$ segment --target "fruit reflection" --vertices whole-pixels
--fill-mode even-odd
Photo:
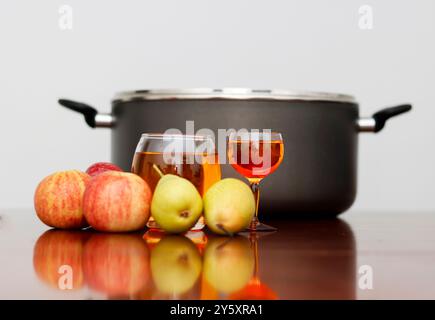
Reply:
[[[229,294],[237,291],[243,288],[250,280],[254,273],[254,269],[255,261],[253,253],[251,249],[249,240],[244,237],[237,236],[232,238],[224,237],[216,237],[210,238],[205,249],[204,260],[204,266],[203,270],[205,281],[220,293]]]
[[[51,286],[60,290],[63,288],[60,282],[63,274],[62,266],[67,266],[71,267],[71,288],[72,290],[81,288],[84,284],[84,278],[82,266],[82,255],[85,241],[88,236],[88,232],[56,230],[49,230],[42,234],[37,241],[33,250],[33,264],[35,272],[40,279]]]
[[[112,298],[127,298],[136,293],[147,286],[150,278],[149,259],[149,252],[141,234],[99,234],[95,233],[90,237],[85,246],[83,254],[83,267],[85,279],[88,285],[93,289],[106,294]]]
[[[189,231],[183,234],[182,235],[192,241],[198,249],[201,255],[204,250],[205,246],[207,242],[207,236],[204,232],[199,230]],[[168,236],[164,231],[157,229],[149,229],[143,236],[143,238],[146,242],[150,250],[154,248],[160,240]]]
[[[112,234],[58,230],[49,230],[40,236],[34,247],[34,269],[39,278],[53,287],[60,289],[59,280],[62,275],[58,269],[64,265],[70,266],[73,272],[72,289],[78,289],[86,285],[91,289],[104,294],[109,298],[152,299],[208,299],[229,298],[233,299],[274,298],[273,292],[260,283],[258,277],[258,265],[255,260],[257,247],[251,247],[249,240],[243,236],[229,237],[206,236],[203,232],[190,232],[185,235],[168,235],[160,232],[156,235],[148,232],[144,235],[138,233],[122,234]],[[201,254],[204,260],[203,265]]]
[[[191,240],[183,236],[174,236],[170,235],[164,237],[156,244],[151,253],[151,272],[155,287],[161,293],[169,295],[170,298],[175,298],[179,295],[186,293],[195,286],[201,272],[202,264],[200,255],[197,248]]]

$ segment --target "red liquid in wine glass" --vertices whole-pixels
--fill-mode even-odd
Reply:
[[[230,163],[237,172],[249,179],[261,179],[275,171],[281,162],[282,161],[284,152],[283,141],[279,140],[265,141],[245,140],[230,140],[228,145],[229,147],[228,153]]]

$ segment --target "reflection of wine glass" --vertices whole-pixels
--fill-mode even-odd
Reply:
[[[153,192],[159,180],[163,174],[173,174],[185,178],[195,185],[202,197],[210,186],[221,178],[221,173],[218,156],[213,140],[210,136],[173,134],[160,134],[148,133],[142,135],[140,140],[137,146],[132,165],[132,172],[142,177],[148,184]],[[147,226],[154,229],[159,229],[153,218],[150,216]],[[198,230],[204,227],[203,219],[201,217],[197,224],[191,229]]]
[[[244,288],[230,295],[229,299],[240,300],[274,300],[278,298],[277,294],[270,288],[260,280],[259,273],[259,257],[258,242],[258,238],[257,234],[251,233],[249,237],[251,243],[251,247],[253,251],[255,259],[254,275],[248,283]]]
[[[259,185],[262,179],[276,170],[282,161],[284,153],[284,146],[282,137],[280,133],[260,132],[232,132],[229,137],[228,146],[228,155],[229,161],[235,170],[247,178],[255,197],[256,204],[255,215],[248,229],[252,231],[271,231],[276,230],[276,228],[260,223],[258,219],[258,209],[260,192]]]

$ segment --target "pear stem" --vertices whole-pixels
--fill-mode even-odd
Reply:
[[[159,174],[160,178],[164,176],[164,175],[160,168],[155,164],[153,164],[153,169]]]

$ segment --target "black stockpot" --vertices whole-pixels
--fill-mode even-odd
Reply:
[[[412,107],[408,104],[383,109],[368,118],[360,118],[358,104],[352,96],[339,94],[269,90],[231,89],[187,89],[183,90],[148,90],[120,93],[112,100],[112,114],[99,114],[97,110],[85,104],[63,99],[58,101],[61,105],[83,114],[88,125],[92,127],[107,127],[112,129],[111,153],[113,162],[126,170],[130,170],[135,149],[142,133],[151,132],[164,132],[168,129],[175,128],[185,132],[186,128],[186,121],[194,121],[195,130],[206,128],[212,129],[217,136],[217,129],[270,129],[282,133],[285,146],[283,162],[276,171],[262,181],[260,208],[260,214],[270,215],[283,213],[287,216],[315,216],[336,215],[348,209],[355,201],[357,180],[357,148],[359,132],[379,132],[390,117],[409,111]],[[229,165],[222,165],[223,178],[230,176],[241,178]]]

